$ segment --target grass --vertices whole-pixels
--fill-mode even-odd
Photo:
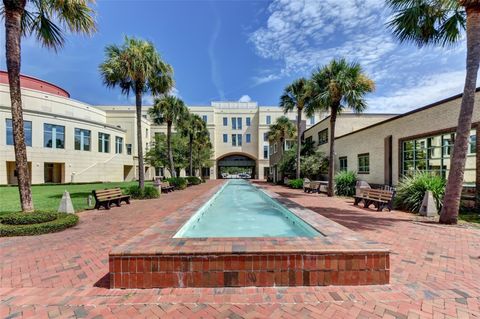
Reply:
[[[76,212],[82,211],[90,208],[87,201],[88,197],[94,189],[101,189],[119,187],[124,190],[130,186],[138,184],[138,182],[112,182],[110,183],[76,184],[54,185],[40,185],[32,186],[32,193],[35,209],[39,211],[49,211],[56,212],[59,206],[64,191],[67,190],[70,194],[74,208]],[[0,187],[0,215],[2,214],[20,211],[19,195],[17,186],[9,186],[7,187]],[[146,186],[152,183],[146,182]]]

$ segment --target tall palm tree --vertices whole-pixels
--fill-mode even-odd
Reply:
[[[272,125],[271,125],[268,133],[268,138],[270,142],[273,142],[279,140],[281,144],[282,150],[283,152],[285,149],[285,140],[295,138],[297,133],[295,126],[290,119],[285,116],[280,116],[282,117],[277,118],[276,122]]]
[[[444,46],[454,43],[461,40],[463,31],[466,30],[467,53],[466,58],[466,76],[453,150],[451,157],[450,166],[443,206],[440,216],[440,223],[457,224],[460,201],[464,178],[464,173],[469,141],[476,87],[476,83],[480,60],[480,0],[387,0],[387,4],[393,9],[394,14],[389,26],[400,41],[409,41],[421,46],[430,44]]]
[[[311,99],[311,94],[310,86],[308,80],[304,78],[301,78],[296,80],[285,88],[283,93],[280,99],[280,105],[283,109],[286,115],[290,111],[297,109],[297,145],[301,145],[301,128],[302,114],[304,107],[310,103]],[[297,147],[296,154],[296,179],[300,178],[300,166],[301,156],[300,154],[301,148]]]
[[[199,136],[199,132],[206,130],[206,124],[200,116],[196,114],[189,113],[184,120],[179,123],[179,129],[183,136],[188,137],[189,141],[189,176],[195,176],[194,170],[193,163],[193,150],[195,142]]]
[[[171,144],[172,126],[177,125],[183,121],[188,114],[188,110],[183,101],[175,96],[167,95],[160,98],[156,98],[154,101],[154,106],[149,110],[149,114],[155,124],[160,125],[166,123],[167,125],[167,149],[169,161],[169,170],[172,177],[176,177],[176,173],[174,165],[172,149]]]
[[[68,1],[52,0],[3,0],[3,8],[0,8],[0,14],[5,21],[5,33],[6,61],[10,92],[15,159],[22,212],[32,212],[34,208],[31,192],[31,182],[29,177],[27,156],[25,140],[23,113],[20,82],[21,62],[21,37],[33,35],[43,46],[57,51],[65,44],[64,31],[76,33],[90,34],[96,31],[94,12],[88,5],[93,1],[87,0]]]
[[[333,175],[334,177],[335,129],[337,115],[347,108],[349,108],[358,113],[363,112],[367,106],[365,99],[366,94],[373,91],[375,87],[374,82],[366,76],[361,67],[358,63],[350,63],[343,59],[333,60],[327,65],[320,68],[312,74],[312,86],[314,101],[306,107],[306,111],[307,115],[311,116],[317,111],[330,111],[330,125],[329,134],[330,140],[328,182],[328,196],[334,196]]]
[[[105,48],[105,60],[99,67],[102,78],[105,85],[112,88],[119,86],[123,94],[129,95],[132,91],[135,95],[136,108],[137,142],[139,181],[140,188],[144,189],[144,167],[142,120],[142,101],[144,93],[149,93],[155,96],[169,92],[173,85],[173,80],[172,75],[173,71],[171,66],[163,61],[153,44],[151,42],[131,37],[125,37],[123,45],[110,45]]]

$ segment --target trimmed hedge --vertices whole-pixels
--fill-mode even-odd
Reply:
[[[12,213],[4,216],[0,216],[0,221],[2,224],[15,225],[26,225],[42,223],[53,221],[57,218],[56,214],[52,212],[42,212],[26,213],[18,212],[16,213]]]
[[[171,186],[175,186],[178,189],[182,190],[186,188],[187,186],[187,182],[186,178],[180,177],[172,177],[166,179],[169,183]]]
[[[198,178],[200,177],[192,176],[188,176],[190,177],[186,177],[187,181],[192,185],[198,185],[202,183],[202,179]]]
[[[56,232],[64,230],[77,224],[80,218],[75,214],[57,213],[52,213],[55,214],[56,219],[51,221],[40,223],[31,224],[25,225],[8,225],[3,223],[3,220],[11,214],[2,217],[2,223],[0,223],[0,237],[18,236],[22,236],[37,235]],[[18,214],[17,212],[12,214]]]
[[[294,189],[299,189],[303,188],[303,179],[293,179],[288,181],[288,186]]]
[[[130,198],[137,199],[151,199],[158,198],[160,195],[158,189],[152,186],[145,186],[143,190],[138,186],[140,185],[132,185],[126,189],[126,193],[132,197]]]

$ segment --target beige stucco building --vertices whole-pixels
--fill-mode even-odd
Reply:
[[[32,77],[22,76],[21,80],[27,148],[27,156],[33,184],[55,183],[133,180],[137,178],[137,148],[142,147],[145,153],[152,145],[156,133],[166,132],[166,127],[153,125],[148,116],[148,106],[143,108],[142,123],[143,145],[139,146],[136,142],[136,115],[134,106],[94,106],[71,99],[69,93],[55,85]],[[268,160],[269,156],[268,143],[265,134],[278,117],[284,115],[280,108],[259,106],[256,102],[213,102],[208,106],[189,106],[190,111],[202,117],[207,124],[214,153],[212,160],[213,166],[203,172],[204,177],[217,179],[220,166],[244,166],[251,169],[255,178],[264,179],[268,173]],[[16,184],[16,177],[8,82],[5,72],[0,72],[0,184]],[[151,179],[158,173],[168,175],[168,171],[146,165],[145,170],[146,178]],[[308,127],[316,123],[320,118],[314,117],[307,120]],[[296,114],[292,112],[286,115],[295,120]]]

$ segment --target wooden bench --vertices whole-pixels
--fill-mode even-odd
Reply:
[[[99,209],[102,205],[106,210],[110,209],[111,205],[114,204],[119,207],[121,206],[121,202],[123,201],[130,205],[130,195],[123,195],[120,188],[115,188],[113,189],[93,190],[92,192],[94,197],[96,201],[95,205],[95,209]]]
[[[168,181],[166,182],[162,182],[160,183],[161,189],[162,192],[165,193],[171,192],[175,190],[175,187],[170,185]]]
[[[364,203],[364,208],[368,208],[372,203],[377,209],[377,211],[383,211],[384,208],[387,208],[390,212],[393,208],[393,201],[395,192],[390,190],[372,189],[363,189],[361,194],[355,196],[354,206],[357,206],[362,200]]]
[[[310,181],[307,186],[306,188],[304,185],[304,192],[311,193],[319,193],[321,183],[317,181]]]

